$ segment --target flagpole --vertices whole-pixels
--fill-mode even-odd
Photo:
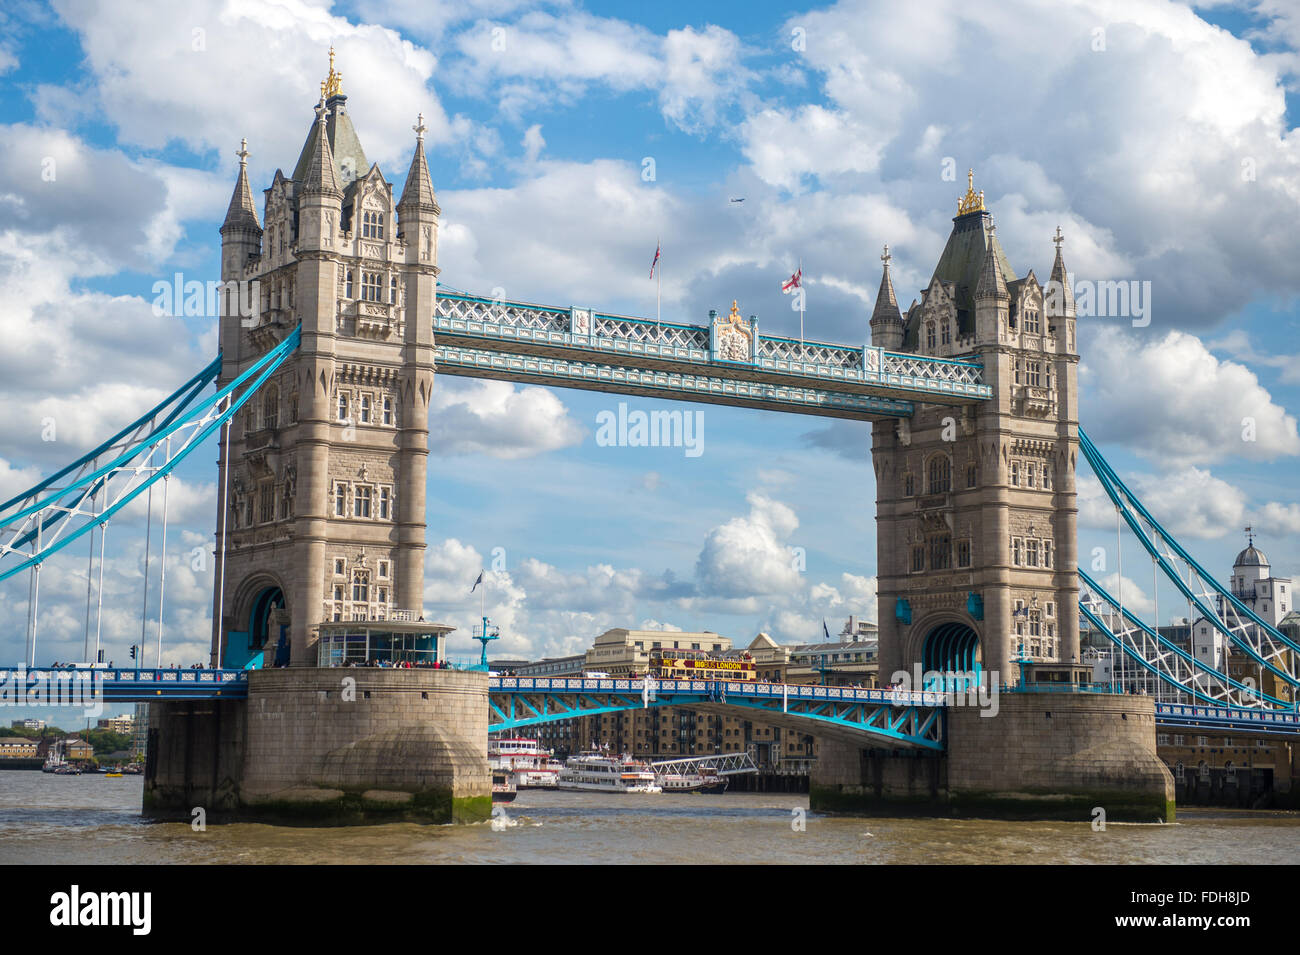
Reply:
[[[656,261],[657,295],[657,302],[656,321],[657,327],[661,322],[661,298],[662,270],[661,266]],[[657,250],[660,254],[661,259],[661,240],[657,238]]]
[[[800,284],[799,288],[800,300],[800,337],[801,345],[804,341],[804,318],[805,296],[803,292],[804,287],[802,277],[802,266],[800,257],[798,268],[798,273],[800,277]]]

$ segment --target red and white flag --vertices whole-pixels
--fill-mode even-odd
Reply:
[[[801,265],[796,272],[791,276],[789,280],[782,284],[781,290],[785,294],[789,294],[793,289],[802,287],[801,282]]]
[[[654,277],[656,267],[660,257],[661,246],[658,243],[656,249],[650,272],[650,278]]]

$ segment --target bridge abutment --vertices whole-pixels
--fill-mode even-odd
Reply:
[[[810,807],[816,811],[848,813],[955,815],[970,817],[1091,821],[1100,807],[1110,821],[1172,821],[1174,817],[1174,781],[1156,752],[1154,703],[1151,698],[1119,695],[1048,693],[1009,693],[999,695],[997,716],[985,717],[979,707],[952,707],[947,714],[947,753],[939,755],[910,751],[866,749],[833,740],[821,741],[817,767],[810,780]]]
[[[247,702],[161,702],[150,707],[150,752],[145,781],[144,814],[161,819],[192,820],[194,808],[202,808],[209,821],[256,820],[321,825],[415,821],[439,823],[480,821],[491,814],[491,785],[485,754],[489,710],[487,674],[452,670],[360,668],[292,668],[251,672]]]

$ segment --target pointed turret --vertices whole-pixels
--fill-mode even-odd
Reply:
[[[978,282],[976,286],[974,300],[978,303],[985,301],[1008,302],[1009,298],[1005,279],[997,252],[995,226],[989,225],[989,242],[985,252]]]
[[[247,139],[242,139],[241,149],[237,154],[240,159],[240,167],[237,180],[223,224],[219,231],[224,237],[229,231],[240,230],[256,231],[260,236],[261,228],[247,176]]]
[[[904,326],[893,288],[890,272],[890,264],[891,257],[888,245],[885,245],[881,258],[883,265],[883,273],[875,305],[870,321],[872,346],[896,349],[902,346]]]
[[[1075,314],[1075,303],[1066,268],[1063,261],[1062,248],[1063,237],[1059,225],[1053,238],[1056,247],[1055,258],[1049,279],[1046,295],[1045,310],[1049,318],[1058,317],[1074,318]]]
[[[311,151],[307,158],[307,164],[302,177],[302,194],[317,193],[342,195],[340,182],[328,136],[325,129],[327,110],[323,102],[316,107],[317,117],[315,131],[308,143]]]
[[[415,151],[398,206],[399,213],[405,215],[407,210],[412,210],[416,208],[433,211],[436,215],[440,212],[437,202],[423,146],[423,135],[427,128],[423,123],[423,117],[420,113],[416,127],[417,139]]]

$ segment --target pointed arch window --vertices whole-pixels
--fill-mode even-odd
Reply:
[[[951,490],[951,464],[946,454],[939,453],[930,459],[927,471],[927,494],[945,493]]]
[[[345,273],[345,298],[350,300],[354,298],[354,279],[352,270],[348,269]]]
[[[926,340],[927,348],[933,350],[936,346],[936,333],[935,322],[932,320],[926,323]]]
[[[363,215],[363,238],[383,239],[385,235],[385,217],[382,212],[366,211]]]

